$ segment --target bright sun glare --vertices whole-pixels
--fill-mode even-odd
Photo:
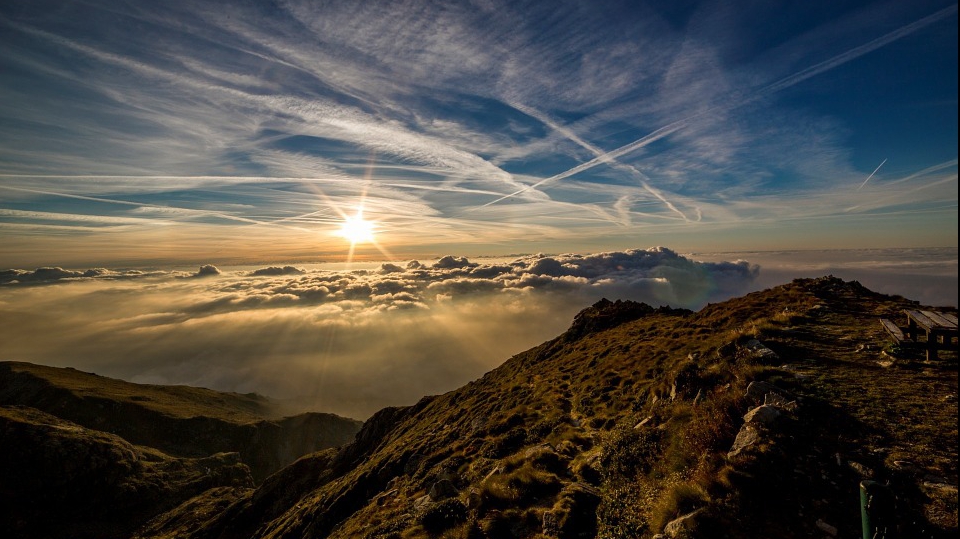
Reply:
[[[374,223],[364,219],[359,212],[356,216],[350,217],[345,217],[343,222],[340,227],[340,235],[345,238],[353,244],[362,243],[368,243],[374,241]]]

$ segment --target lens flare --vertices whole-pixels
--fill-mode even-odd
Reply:
[[[362,213],[359,213],[352,217],[345,217],[343,222],[340,226],[339,235],[351,242],[351,244],[366,243],[371,243],[374,241],[375,227],[374,223],[363,218]]]

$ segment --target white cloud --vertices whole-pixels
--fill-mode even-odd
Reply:
[[[409,404],[426,394],[445,392],[479,376],[513,354],[554,337],[568,327],[577,311],[603,297],[691,308],[804,276],[838,275],[887,293],[897,293],[939,305],[956,299],[956,250],[829,251],[682,256],[666,248],[589,254],[531,255],[496,261],[451,256],[428,262],[389,263],[366,271],[338,271],[292,266],[221,272],[202,279],[184,278],[196,272],[146,272],[49,268],[34,271],[12,270],[0,273],[0,317],[0,357],[76,368],[141,382],[196,385],[241,392],[258,391],[282,399],[297,399],[306,406],[362,418],[383,406]],[[764,264],[762,269],[745,261],[727,262],[739,255]]]
[[[662,248],[590,255],[528,256],[493,264],[449,255],[430,263],[385,264],[378,270],[344,272],[287,267],[271,267],[231,273],[206,264],[198,272],[140,273],[105,270],[74,271],[55,268],[4,271],[0,310],[9,322],[0,327],[0,357],[66,366],[144,382],[199,385],[234,391],[259,391],[280,398],[295,398],[320,409],[362,417],[386,405],[409,404],[425,394],[444,392],[478,376],[515,353],[559,334],[568,326],[576,312],[604,296],[691,307],[749,288],[758,270],[745,263],[697,263]],[[24,286],[45,281],[51,286]]]

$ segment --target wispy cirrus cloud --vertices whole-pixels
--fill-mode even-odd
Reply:
[[[486,252],[508,241],[528,241],[550,250],[567,242],[581,250],[598,241],[614,247],[633,244],[623,239],[653,233],[692,244],[707,227],[747,230],[768,218],[772,200],[785,220],[814,215],[842,219],[851,207],[902,207],[864,188],[860,204],[842,204],[844,184],[862,180],[882,158],[890,158],[890,176],[904,177],[955,157],[953,114],[924,112],[941,87],[919,73],[890,91],[887,72],[902,73],[911,60],[905,46],[920,47],[930,62],[949,62],[956,5],[936,0],[918,6],[876,2],[820,9],[794,5],[781,17],[772,6],[696,4],[684,7],[521,2],[381,2],[376,4],[291,2],[130,5],[97,1],[50,10],[44,2],[0,10],[5,46],[0,139],[0,186],[114,199],[147,198],[142,206],[207,212],[209,226],[307,225],[322,233],[336,226],[336,211],[365,197],[385,229],[410,232],[423,227],[446,231],[435,246],[466,240]],[[100,211],[77,197],[71,209],[47,207],[49,195],[18,193],[16,207],[0,200],[5,209],[79,215]],[[880,114],[860,110],[872,98],[889,117],[910,118],[877,130]],[[918,215],[935,206],[934,196],[922,189],[910,195]],[[399,243],[429,242],[429,233],[411,233]],[[240,229],[222,228],[211,236],[230,237]],[[879,131],[892,133],[882,145],[872,140]],[[403,201],[397,215],[390,215],[391,201]],[[956,98],[947,91],[945,106],[956,108]],[[299,207],[316,199],[327,209]],[[503,227],[518,233],[498,240]]]

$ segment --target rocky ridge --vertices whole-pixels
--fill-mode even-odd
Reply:
[[[203,495],[151,522],[137,537],[246,538],[341,538],[394,539],[414,537],[475,538],[666,538],[849,537],[860,535],[858,483],[868,477],[885,481],[898,496],[895,527],[913,537],[947,537],[956,532],[957,491],[928,489],[919,473],[904,473],[897,463],[905,462],[956,486],[956,402],[934,396],[920,386],[956,395],[956,358],[932,365],[908,353],[894,370],[876,365],[885,338],[876,321],[914,303],[902,298],[884,296],[834,278],[804,280],[707,307],[696,313],[605,300],[583,311],[566,334],[516,356],[478,380],[447,394],[425,398],[413,407],[385,409],[367,421],[354,443],[336,451],[308,455],[255,490]],[[226,503],[228,508],[191,533],[173,524],[186,522],[192,506]],[[926,417],[915,424],[898,424],[901,414],[922,404]]]
[[[941,539],[957,532],[957,353],[944,353],[942,362],[927,362],[919,352],[890,348],[876,318],[896,316],[913,301],[877,294],[856,283],[829,277],[802,280],[689,312],[628,302],[601,301],[580,314],[567,333],[514,357],[476,381],[448,393],[424,398],[414,406],[384,409],[367,420],[351,444],[306,455],[254,487],[237,484],[216,485],[151,519],[133,535],[138,538],[471,538],[659,538],[851,537],[860,535],[858,483],[867,478],[883,484],[896,497],[887,524],[904,536]]]

